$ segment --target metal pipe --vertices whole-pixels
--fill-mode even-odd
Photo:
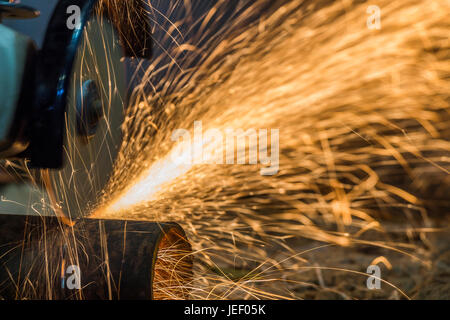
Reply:
[[[79,219],[72,228],[54,217],[7,215],[0,215],[0,299],[153,299],[156,291],[154,280],[158,277],[160,286],[177,283],[174,293],[181,298],[187,298],[188,294],[185,289],[185,284],[191,280],[192,268],[191,247],[181,227],[175,223],[159,223],[138,221]],[[159,258],[159,251],[176,252],[174,256],[178,263],[168,265],[177,266],[178,270],[164,270],[164,258]],[[155,274],[155,266],[159,263],[158,269],[161,274]],[[168,279],[168,275],[175,275],[177,279]],[[161,299],[164,295],[156,294]]]

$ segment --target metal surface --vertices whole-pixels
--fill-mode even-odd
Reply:
[[[0,299],[153,299],[155,268],[158,251],[163,243],[170,246],[176,243],[183,254],[180,264],[185,264],[189,270],[192,263],[189,255],[191,248],[180,226],[173,223],[157,223],[132,221],[82,219],[72,228],[64,225],[54,217],[0,215],[0,226],[9,225],[0,235]],[[79,269],[78,277],[80,289],[70,287],[71,265]]]

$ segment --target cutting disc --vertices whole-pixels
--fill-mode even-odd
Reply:
[[[124,52],[119,43],[119,38],[114,28],[107,20],[100,17],[93,17],[87,22],[77,49],[76,55],[71,74],[71,85],[68,94],[65,117],[66,133],[64,149],[65,163],[61,170],[50,170],[49,175],[50,184],[46,186],[56,210],[71,218],[88,215],[95,208],[104,188],[108,181],[122,141],[122,131],[121,127],[124,119],[124,110],[126,103],[126,92],[127,88],[125,79]]]

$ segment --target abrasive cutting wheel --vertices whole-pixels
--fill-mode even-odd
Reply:
[[[122,126],[127,96],[125,78],[124,52],[115,29],[108,20],[95,15],[87,21],[77,48],[72,70],[70,74],[70,85],[67,97],[67,103],[64,121],[66,126],[63,152],[65,160],[62,169],[45,171],[50,175],[45,180],[50,196],[54,201],[54,206],[63,214],[71,218],[75,218],[89,214],[94,206],[108,180],[113,168],[122,140]]]

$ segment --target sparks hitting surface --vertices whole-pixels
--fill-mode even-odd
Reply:
[[[344,266],[328,266],[325,260],[314,264],[303,257],[314,249],[296,244],[302,237],[342,246],[352,245],[381,247],[405,254],[408,260],[423,266],[428,264],[410,238],[410,234],[419,234],[422,240],[436,228],[422,229],[417,226],[430,226],[427,203],[434,199],[442,212],[450,207],[444,195],[448,192],[449,144],[448,140],[449,62],[449,1],[377,1],[382,13],[382,30],[369,30],[366,25],[368,4],[350,1],[316,4],[312,1],[292,1],[275,5],[262,1],[250,6],[237,6],[234,14],[224,26],[214,25],[226,4],[220,3],[199,20],[187,31],[201,34],[186,44],[178,27],[182,22],[169,21],[160,28],[168,31],[165,41],[175,43],[176,49],[160,56],[146,69],[144,78],[134,94],[135,102],[129,111],[125,125],[125,139],[113,177],[95,216],[178,221],[186,229],[196,251],[197,267],[191,295],[197,298],[302,298],[302,287],[315,285],[301,280],[298,275],[307,270],[317,270],[321,288],[325,288],[320,270],[332,270],[346,274],[359,274],[363,287],[366,264],[355,271]],[[260,165],[216,165],[175,163],[172,154],[180,150],[180,145],[171,140],[172,132],[180,127],[193,131],[193,123],[201,120],[205,129],[279,129],[279,172],[272,176],[260,176]],[[403,228],[393,230],[382,222],[401,219]],[[388,283],[401,296],[409,295],[402,288]],[[388,240],[393,233],[404,235],[396,241]],[[335,290],[344,297],[349,297],[344,288]]]

